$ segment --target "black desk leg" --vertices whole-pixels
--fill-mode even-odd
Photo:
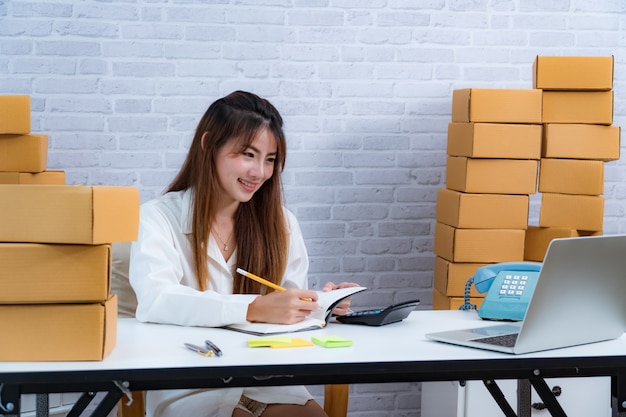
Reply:
[[[36,394],[36,417],[48,417],[49,415],[49,394],[45,393],[43,394]]]
[[[118,390],[113,390],[115,391],[93,393],[93,392],[83,393],[79,399],[74,405],[71,410],[67,415],[67,417],[80,417],[84,416],[95,417],[106,417],[122,397],[122,392]]]
[[[118,390],[114,390],[116,391],[101,392],[96,395],[96,401],[100,400],[93,411],[90,415],[92,417],[106,417],[120,400],[122,396],[122,392]],[[102,395],[102,397],[99,396]]]
[[[495,380],[488,379],[482,381],[506,417],[517,417],[517,416],[506,399],[504,395],[497,384]]]
[[[614,375],[611,380],[612,386],[612,402],[613,416],[615,417],[619,416],[620,417],[626,416],[626,372],[622,371],[618,371],[617,375]]]
[[[551,389],[548,386],[543,378],[531,378],[530,382],[544,403],[549,412],[551,416],[556,417],[567,417],[566,414],[560,405]]]
[[[531,417],[531,385],[529,380],[525,379],[520,379],[517,381],[518,415],[521,417]]]
[[[85,409],[90,404],[94,397],[95,397],[96,393],[92,392],[84,392],[74,404],[72,408],[66,417],[79,417]]]

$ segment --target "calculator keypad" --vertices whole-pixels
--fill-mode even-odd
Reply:
[[[370,310],[366,310],[355,312],[348,314],[348,316],[368,316],[380,314],[383,310],[384,309],[372,309]]]
[[[502,285],[498,293],[502,296],[520,297],[523,295],[526,288],[527,287],[528,275],[520,274],[507,274],[504,278]]]

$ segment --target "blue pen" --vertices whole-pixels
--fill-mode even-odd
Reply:
[[[222,352],[219,347],[209,340],[205,340],[205,342],[206,346],[212,350],[215,354],[217,356],[222,356]]]

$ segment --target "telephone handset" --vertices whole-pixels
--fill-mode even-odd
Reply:
[[[465,303],[459,308],[463,310],[476,309],[476,306],[469,303],[469,296],[471,285],[475,286],[476,290],[481,293],[488,292],[478,312],[479,317],[488,320],[496,320],[519,321],[523,320],[529,302],[537,281],[542,264],[538,262],[505,262],[496,264],[487,265],[477,269],[476,274],[468,279],[465,290]]]

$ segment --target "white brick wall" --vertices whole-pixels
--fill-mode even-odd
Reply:
[[[446,128],[450,118],[452,89],[468,87],[531,88],[531,66],[535,55],[615,55],[615,125],[626,126],[626,6],[622,0],[494,0],[242,0],[236,1],[152,0],[98,1],[0,0],[0,94],[29,94],[32,98],[32,131],[50,135],[49,168],[66,170],[69,183],[136,185],[145,201],[161,193],[180,165],[198,119],[213,100],[236,89],[247,89],[273,100],[284,116],[290,149],[284,180],[287,203],[300,219],[311,256],[311,279],[314,287],[327,280],[356,280],[374,290],[353,300],[358,308],[420,297],[424,309],[431,304],[433,230],[436,190],[444,185]],[[419,384],[353,385],[350,404],[351,416],[419,416]],[[606,164],[605,234],[626,233],[626,194],[624,161]]]

